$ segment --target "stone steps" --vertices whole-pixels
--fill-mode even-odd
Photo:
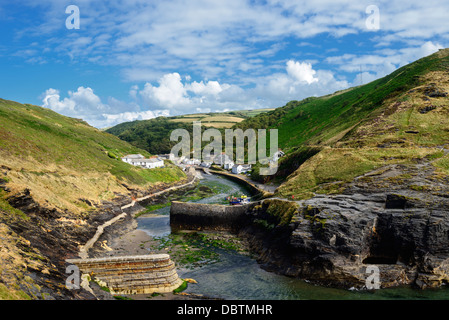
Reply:
[[[171,292],[182,284],[182,280],[178,276],[174,263],[167,254],[161,254],[159,255],[131,256],[121,257],[113,257],[89,259],[71,259],[66,262],[77,265],[83,273],[87,273],[107,284],[112,294],[150,294],[156,292]]]

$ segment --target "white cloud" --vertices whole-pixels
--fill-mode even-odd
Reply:
[[[189,100],[187,96],[187,91],[184,86],[182,82],[181,76],[177,73],[171,73],[163,76],[159,81],[159,86],[153,86],[152,84],[148,83],[145,84],[144,89],[139,92],[142,97],[147,104],[152,107],[156,106],[160,107],[169,108],[180,108],[185,107],[189,105]]]
[[[287,63],[287,67],[286,69],[288,74],[295,79],[302,82],[307,82],[305,83],[310,84],[318,81],[318,79],[313,77],[316,73],[316,71],[312,69],[312,65],[308,63],[302,63],[297,61],[289,60]]]
[[[60,101],[60,98],[59,91],[55,89],[51,88],[47,90],[46,90],[44,94],[43,95],[43,100],[42,98],[43,103],[43,107],[51,109],[57,112],[69,113],[74,111],[75,106],[75,102],[70,100],[71,99],[66,98],[62,101]]]
[[[90,113],[93,111],[104,111],[106,108],[102,103],[100,98],[95,94],[91,88],[79,87],[76,92],[68,91],[69,97],[70,98],[66,98],[67,100],[72,101],[75,105],[76,112],[83,113]]]
[[[254,91],[251,95],[253,100],[256,96],[261,99],[260,104],[267,107],[278,107],[283,105],[290,100],[301,100],[307,97],[314,96],[319,96],[335,92],[349,87],[349,82],[342,80],[337,80],[332,72],[327,70],[314,70],[311,64],[292,60],[290,60],[286,63],[285,72],[271,75],[266,77],[264,81],[259,81]]]
[[[107,127],[115,125],[119,123],[132,121],[139,120],[146,120],[161,116],[169,116],[170,114],[168,110],[158,110],[154,112],[150,110],[139,112],[124,112],[116,114],[103,114],[104,120],[100,122],[102,123],[102,127]]]
[[[61,13],[65,7],[63,2],[56,0],[44,0],[37,2],[29,0],[18,0],[22,5],[41,9],[41,15],[36,14],[37,20],[18,33],[24,37],[29,34],[52,35],[49,41],[42,41],[46,46],[51,45],[54,52],[79,60],[85,59],[100,64],[119,67],[127,81],[153,81],[166,74],[182,70],[206,78],[219,78],[224,74],[238,79],[242,72],[253,71],[256,65],[247,62],[247,57],[257,57],[263,59],[262,64],[295,43],[314,42],[313,37],[323,34],[339,39],[349,34],[370,34],[366,41],[383,45],[399,42],[418,40],[423,43],[433,37],[448,38],[449,26],[446,22],[449,3],[440,0],[412,1],[379,0],[375,2],[380,11],[381,23],[380,32],[373,34],[366,29],[366,9],[373,1],[333,0],[308,1],[304,0],[291,0],[243,1],[239,0],[217,1],[194,0],[152,1],[134,0],[122,1],[112,4],[102,1],[78,0],[82,16],[82,26],[78,33],[57,34],[66,17]],[[37,46],[33,53],[35,57],[42,53]]]
[[[181,76],[177,72],[163,75],[159,80],[157,86],[150,83],[146,83],[143,89],[139,91],[139,95],[142,99],[145,105],[151,108],[159,108],[172,110],[175,114],[196,112],[198,110],[210,110],[212,106],[219,109],[233,105],[233,109],[239,106],[235,102],[241,99],[233,95],[244,91],[237,86],[226,84],[221,84],[217,81],[196,81],[190,82],[191,76],[185,76],[183,81]]]
[[[101,99],[94,92],[91,88],[80,87],[75,91],[69,91],[68,96],[61,100],[60,91],[52,88],[45,91],[42,97],[42,106],[53,110],[59,113],[70,117],[81,118],[96,127],[100,128],[112,126],[122,122],[129,121],[150,119],[159,116],[167,116],[170,114],[169,110],[146,110],[142,111],[139,105],[133,102],[127,103],[110,97],[107,104],[102,103]]]
[[[277,73],[264,77],[258,77],[253,79],[250,87],[242,87],[212,80],[187,82],[192,78],[186,75],[184,83],[179,73],[166,74],[158,80],[158,86],[147,83],[139,93],[145,104],[151,108],[169,109],[175,114],[201,112],[231,110],[251,109],[265,107],[277,107],[281,106],[290,100],[297,100],[310,96],[328,94],[348,87],[349,83],[345,81],[340,81],[335,78],[332,72],[324,70],[313,70],[312,63],[290,60],[285,64],[283,72]]]
[[[366,83],[387,75],[394,71],[398,68],[424,57],[436,52],[444,47],[440,44],[429,41],[423,43],[420,42],[415,46],[396,49],[382,49],[374,51],[371,54],[365,55],[345,54],[340,56],[335,56],[326,58],[326,62],[337,66],[340,70],[345,72],[356,73],[356,76],[353,85],[359,85],[363,82]]]
[[[351,86],[345,77],[355,77],[354,86],[384,76],[399,67],[438,50],[448,38],[449,26],[446,22],[449,3],[435,0],[419,1],[376,0],[381,16],[381,31],[373,33],[366,30],[366,8],[371,1],[333,0],[308,1],[304,0],[229,1],[181,0],[148,2],[143,0],[120,1],[112,4],[100,1],[81,0],[82,26],[78,33],[59,33],[65,17],[60,15],[63,6],[59,0],[43,0],[46,12],[39,20],[42,24],[33,31],[33,35],[44,34],[52,37],[33,39],[35,43],[42,43],[43,48],[36,45],[17,53],[24,59],[31,59],[44,52],[56,60],[67,55],[76,62],[118,68],[123,79],[129,81],[127,88],[132,104],[110,98],[104,104],[91,88],[80,87],[63,99],[58,90],[50,89],[45,92],[43,105],[56,111],[79,117],[84,116],[97,123],[120,121],[156,116],[162,110],[171,114],[190,113],[199,110],[231,110],[262,107],[277,107],[292,99],[298,100],[310,96],[318,96]],[[23,4],[38,7],[42,5],[29,0],[21,0]],[[344,36],[354,34],[355,43],[348,43]],[[325,58],[321,55],[332,53],[341,55]],[[317,63],[307,59],[312,57],[307,53],[313,53]],[[22,30],[21,34],[24,38],[28,30]]]
[[[223,90],[220,84],[216,81],[208,81],[205,85],[202,80],[199,83],[195,81],[193,83],[186,85],[186,89],[193,92],[194,94],[199,95],[216,95],[223,91]]]

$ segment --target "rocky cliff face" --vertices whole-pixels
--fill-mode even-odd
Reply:
[[[66,259],[78,257],[80,247],[93,237],[99,226],[123,213],[122,207],[130,203],[132,196],[138,197],[161,191],[176,185],[182,185],[184,181],[179,181],[170,185],[163,183],[158,184],[144,192],[128,188],[129,194],[116,194],[113,201],[101,201],[95,203],[85,199],[78,200],[86,203],[90,209],[82,214],[72,212],[68,210],[58,210],[37,202],[29,188],[17,193],[12,193],[7,185],[6,173],[0,180],[0,227],[0,299],[97,299],[102,297],[103,292],[96,292],[94,296],[90,293],[82,289],[70,290],[66,288],[65,281],[70,274],[66,274]],[[109,227],[98,242],[110,239],[112,234],[119,234],[133,227],[133,213],[143,208],[139,204],[125,210],[128,214],[126,218]],[[88,254],[97,255],[103,253],[99,243]],[[193,178],[190,172],[189,181]]]
[[[367,267],[375,264],[380,270],[380,287],[389,287],[399,285],[416,285],[420,287],[437,287],[449,281],[449,191],[446,180],[438,177],[428,163],[418,163],[414,165],[392,165],[367,174],[358,178],[346,186],[344,193],[337,195],[317,195],[308,200],[298,202],[300,207],[288,226],[260,229],[253,224],[241,230],[241,234],[249,239],[253,249],[259,252],[259,260],[268,269],[292,276],[299,277],[323,284],[347,288],[354,287],[362,289],[368,276]],[[265,215],[262,207],[252,213],[259,217]]]
[[[97,211],[83,217],[77,216],[70,212],[65,212],[49,209],[35,202],[28,189],[11,197],[7,200],[15,209],[19,210],[24,214],[20,218],[5,214],[0,209],[0,223],[2,234],[1,249],[7,248],[0,257],[3,271],[0,276],[0,285],[4,282],[9,293],[16,291],[22,296],[9,296],[8,299],[24,298],[39,299],[97,299],[88,292],[81,289],[77,290],[70,290],[66,288],[65,283],[67,277],[65,259],[77,256],[80,245],[85,243],[96,232],[96,227],[121,212],[119,203],[106,202],[99,206]]]

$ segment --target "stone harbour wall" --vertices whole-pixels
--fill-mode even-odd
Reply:
[[[111,257],[84,259],[70,259],[66,260],[67,263],[76,265],[82,273],[89,274],[105,283],[110,290],[112,294],[150,294],[155,292],[162,293],[170,292],[179,287],[183,282],[178,276],[174,263],[167,254],[154,254],[152,255]]]
[[[246,220],[250,218],[249,214],[252,210],[253,207],[259,204],[259,202],[252,202],[247,204],[234,206],[213,204],[188,203],[184,202],[173,201],[171,205],[170,214],[170,224],[172,229],[197,230],[237,230]]]

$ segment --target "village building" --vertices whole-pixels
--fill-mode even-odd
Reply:
[[[201,163],[202,162],[198,159],[192,158],[193,159],[186,158],[182,160],[182,163],[186,165],[200,165]]]
[[[232,173],[237,174],[243,173],[247,173],[247,172],[251,171],[251,164],[235,164],[232,168]]]
[[[232,161],[228,161],[230,162],[225,162],[223,166],[224,169],[227,170],[232,170],[232,167],[236,164]]]
[[[209,162],[203,161],[205,162],[202,162],[200,166],[204,167],[205,168],[210,168],[212,164],[213,163]]]
[[[139,154],[129,154],[131,155],[127,155],[121,158],[122,160],[123,161],[127,163],[132,164],[132,162],[133,162],[137,160],[145,159],[145,157],[143,155]]]
[[[281,150],[279,149],[276,153],[275,152],[270,160],[270,162],[277,162],[279,159],[280,158],[284,156],[286,154]]]
[[[162,159],[156,158],[152,158],[148,159],[137,160],[140,161],[140,165],[145,168],[151,169],[164,166],[164,162]]]
[[[124,157],[122,157],[122,161],[123,161],[130,164],[135,166],[139,166],[144,168],[151,169],[164,166],[164,160],[157,157],[153,157],[149,159],[146,158],[140,154],[131,154],[133,155],[128,155]]]

